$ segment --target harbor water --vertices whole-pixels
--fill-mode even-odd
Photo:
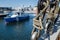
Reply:
[[[31,17],[29,19],[19,22],[15,22],[7,24],[5,24],[4,18],[0,18],[0,40],[30,40],[31,38],[31,32],[33,27],[32,23],[33,25],[33,19],[34,15],[33,17],[31,13],[30,15]]]
[[[33,19],[35,16],[35,14],[31,14],[33,13],[29,14],[29,19],[23,21],[17,22],[16,22],[5,24],[5,22],[4,18],[1,18],[0,16],[0,40],[31,40],[31,34],[33,27]],[[55,27],[53,29],[54,34],[58,29],[59,27],[60,29],[60,16],[59,16],[57,21],[55,25],[54,24]],[[44,31],[45,30],[41,31],[40,35],[43,35],[38,39],[40,40],[44,40],[42,38],[45,36]],[[48,34],[46,34],[47,36],[48,38]]]

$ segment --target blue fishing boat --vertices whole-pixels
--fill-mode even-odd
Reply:
[[[8,16],[7,15],[4,19],[6,23],[18,21],[22,21],[29,18],[29,15],[26,13],[22,13],[16,12],[18,13],[10,13]]]

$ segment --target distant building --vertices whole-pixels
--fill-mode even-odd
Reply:
[[[12,7],[0,7],[0,13],[3,13],[5,11],[12,11]]]

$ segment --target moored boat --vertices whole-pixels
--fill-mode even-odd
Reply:
[[[0,13],[0,17],[5,17],[9,14],[4,14]]]
[[[25,13],[21,13],[17,12],[18,13],[12,13],[5,17],[4,18],[4,19],[6,23],[18,21],[22,21],[29,18],[29,15]]]

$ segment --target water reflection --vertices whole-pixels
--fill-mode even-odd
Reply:
[[[32,17],[31,19],[20,22],[18,22],[10,23],[6,25],[3,18],[1,19],[0,20],[0,40],[30,40],[31,33],[33,25],[32,26],[33,21]]]

